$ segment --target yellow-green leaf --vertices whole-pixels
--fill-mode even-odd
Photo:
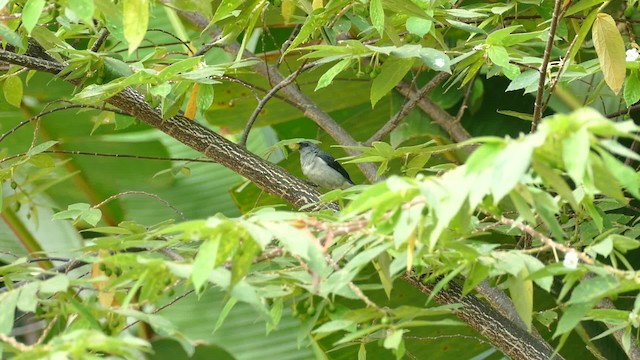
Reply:
[[[17,76],[11,76],[4,81],[3,87],[3,91],[5,99],[9,104],[19,108],[21,104],[23,95],[23,87],[21,79]]]
[[[626,70],[625,59],[625,49],[622,37],[616,26],[614,18],[607,14],[601,13],[597,15],[592,28],[592,36],[594,45],[605,81],[612,91],[617,94],[622,88],[624,82]]]
[[[285,24],[289,24],[291,19],[294,14],[296,9],[295,5],[292,0],[283,0],[281,6],[281,14],[284,20]]]
[[[129,48],[128,49],[129,54],[136,50],[144,38],[148,26],[149,14],[149,4],[148,0],[123,0],[123,30],[126,41],[127,40]]]

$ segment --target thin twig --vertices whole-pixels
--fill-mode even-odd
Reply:
[[[153,314],[156,314],[161,311],[183,299],[191,294],[196,290],[192,289],[191,289],[173,299],[173,300],[166,304],[153,311]],[[123,328],[123,331],[126,330],[139,323],[142,320],[136,320],[129,324]]]
[[[581,261],[588,265],[596,265],[595,260],[583,252],[576,250],[575,248],[569,247],[555,241],[534,229],[530,226],[508,218],[502,217],[499,222],[513,226],[541,241],[544,244],[550,246],[553,250],[558,250],[564,253],[574,252]],[[612,275],[621,276],[628,276],[631,272],[618,269],[606,264],[598,264],[604,269],[611,273]],[[633,272],[633,273],[635,277],[635,272]]]
[[[61,154],[76,155],[89,156],[106,157],[123,158],[145,160],[170,161],[180,161],[200,163],[218,163],[212,159],[202,158],[165,157],[155,156],[131,155],[129,154],[113,154],[105,153],[89,152],[70,150],[47,150],[42,153]]]
[[[471,81],[469,81],[462,103],[456,115],[455,120],[455,121],[459,123],[464,115],[465,112],[468,107],[468,103],[470,99],[473,89],[473,87],[477,77],[477,72],[473,77]]]
[[[545,90],[546,74],[551,55],[551,52],[555,38],[555,33],[559,22],[562,0],[555,0],[555,2],[548,39],[545,48],[542,63],[538,71],[540,75],[536,97],[534,105],[534,111],[531,132],[535,132],[540,121],[542,113],[542,98]]]
[[[625,109],[620,110],[606,115],[607,118],[612,119],[617,117],[623,115],[630,113],[639,111],[640,109],[640,103],[637,103]]]
[[[42,345],[44,341],[49,334],[53,327],[59,319],[59,315],[55,315],[53,319],[50,320],[46,327],[42,332],[40,336],[36,342],[37,345]]]
[[[28,119],[21,122],[12,128],[7,132],[0,137],[0,143],[8,136],[12,134],[19,129],[24,126],[31,122],[35,121],[37,119],[56,112],[66,110],[78,108],[97,109],[106,111],[110,111],[118,114],[130,116],[126,113],[118,109],[99,107],[101,106],[87,105],[78,104],[70,105],[42,112]]]
[[[289,85],[304,71],[317,65],[314,63],[307,64],[306,60],[298,69],[272,88],[257,105],[252,114],[247,122],[240,141],[238,146],[246,147],[246,143],[250,132],[258,116],[269,100],[281,89]]]
[[[552,81],[549,88],[549,91],[545,100],[543,106],[541,110],[541,114],[543,114],[549,104],[552,95],[555,89],[559,83],[562,75],[566,67],[569,63],[569,62],[566,56],[560,60],[560,64],[559,69],[556,76]],[[568,48],[566,54],[570,54],[577,43],[579,36],[577,33],[576,35],[571,43]]]
[[[288,49],[295,38],[299,33],[301,28],[302,28],[302,24],[297,24],[293,29],[289,37],[283,44],[280,50],[279,49],[280,55],[277,62],[276,63],[276,67],[279,67],[282,62],[283,62],[284,58],[284,54]]]
[[[96,209],[106,204],[111,201],[124,196],[135,195],[141,195],[153,198],[159,201],[169,208],[175,212],[184,220],[186,220],[186,216],[181,211],[159,196],[155,194],[150,193],[143,191],[125,191],[127,192],[122,192],[111,196],[99,203],[93,206],[92,208]]]
[[[448,73],[440,72],[430,81],[417,92],[408,94],[408,101],[406,101],[403,107],[386,123],[368,140],[366,141],[365,145],[370,146],[373,142],[381,140],[395,129],[399,124],[417,105],[420,100],[428,93],[450,76]]]

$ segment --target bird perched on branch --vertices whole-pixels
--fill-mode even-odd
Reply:
[[[303,174],[311,181],[317,185],[330,189],[335,189],[339,188],[343,189],[354,185],[349,175],[343,167],[329,154],[320,150],[316,144],[306,141],[298,143],[300,151],[300,161]]]

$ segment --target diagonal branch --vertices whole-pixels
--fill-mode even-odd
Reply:
[[[429,92],[449,77],[449,74],[443,72],[439,73],[417,92],[413,91],[407,96],[408,100],[393,118],[391,119],[368,140],[366,141],[365,145],[371,145],[373,142],[381,140],[395,129],[399,124],[416,106],[421,99]]]
[[[246,147],[246,143],[248,139],[249,133],[255,122],[258,116],[262,110],[269,100],[275,96],[279,90],[291,84],[297,78],[299,74],[308,69],[316,65],[310,63],[308,67],[307,64],[302,64],[299,69],[291,74],[281,82],[275,85],[259,102],[254,111],[247,122],[240,141],[239,144],[242,147]]]
[[[441,304],[463,304],[460,308],[453,310],[454,314],[485,337],[497,348],[512,359],[523,360],[547,360],[552,358],[553,350],[546,342],[534,336],[517,326],[488,305],[471,294],[463,295],[461,287],[455,281],[449,281],[447,290],[440,290],[434,295],[434,299]],[[434,289],[434,284],[424,283],[422,278],[414,274],[404,274],[400,277],[406,282],[426,295],[431,295]],[[557,354],[553,358],[561,360],[561,356]]]
[[[453,141],[460,142],[470,139],[471,135],[467,131],[455,118],[427,97],[423,97],[418,102],[418,107],[424,111],[434,122],[447,132]],[[406,97],[415,97],[415,90],[410,87],[407,83],[402,82],[396,86],[396,90]]]
[[[231,142],[222,136],[199,124],[179,115],[164,121],[159,110],[151,108],[149,104],[145,102],[143,95],[128,87],[106,101],[151,126],[164,132],[186,145],[200,152],[226,167],[254,182],[258,187],[267,192],[283,199],[297,208],[312,204],[317,204],[320,200],[320,193],[301,180],[292,175],[282,168],[263,159]],[[31,69],[57,74],[65,68],[62,64],[23,55],[19,55],[5,50],[0,50],[0,61],[4,61]],[[338,209],[336,204],[328,204],[330,208]],[[308,210],[317,210],[320,206],[316,205]]]

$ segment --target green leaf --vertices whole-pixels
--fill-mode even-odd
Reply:
[[[5,99],[10,105],[20,108],[22,103],[23,93],[23,85],[21,80],[19,76],[14,75],[5,79],[3,86],[3,91]]]
[[[382,4],[382,0],[370,0],[370,16],[372,23],[374,27],[378,32],[381,37],[384,36],[384,24],[385,20],[384,17],[384,12]]]
[[[591,246],[591,250],[603,256],[608,257],[613,249],[613,242],[611,238],[612,237],[608,237],[603,240]]]
[[[127,87],[133,85],[141,83],[147,83],[151,85],[156,83],[156,75],[146,71],[139,71],[126,78],[119,78],[103,85],[90,84],[72,98],[72,100],[84,103],[96,103],[104,101],[113,96]]]
[[[510,37],[511,33],[512,33],[522,25],[515,25],[517,26],[512,26],[497,30],[493,32],[488,35],[485,41],[487,45],[493,45],[502,44],[502,40],[506,38]]]
[[[490,142],[482,145],[473,152],[466,162],[466,173],[471,174],[476,173],[485,169],[493,165],[497,157],[501,152],[504,147],[503,143],[494,142]]]
[[[10,44],[19,49],[24,49],[24,45],[23,44],[21,38],[16,32],[12,30],[3,23],[0,23],[0,38],[1,38],[6,41]]]
[[[496,159],[493,174],[491,189],[494,199],[496,203],[512,190],[514,186],[518,183],[529,167],[533,151],[540,141],[535,138],[541,133],[536,133],[523,140],[515,140],[510,142]]]
[[[504,46],[508,47],[528,41],[534,39],[538,38],[542,38],[547,39],[543,36],[548,36],[546,30],[536,31],[532,32],[511,34],[505,38],[501,39],[499,43]]]
[[[378,257],[377,261],[373,262],[373,264],[378,274],[385,293],[390,300],[391,297],[391,292],[393,288],[393,279],[390,272],[391,260],[390,256],[386,252],[382,252]]]
[[[571,189],[564,179],[552,169],[544,164],[538,161],[534,161],[533,166],[534,170],[540,175],[545,182],[559,194],[562,198],[568,202],[575,211],[579,211],[579,207]]]
[[[432,29],[433,21],[418,17],[412,17],[407,18],[406,25],[406,29],[411,33],[423,37]]]
[[[314,333],[331,333],[343,330],[355,324],[352,320],[333,320],[323,324],[319,327],[312,332]]]
[[[213,85],[209,84],[200,84],[200,89],[198,93],[197,102],[197,106],[200,111],[204,111],[208,110],[213,103],[214,99],[214,89]]]
[[[94,4],[93,0],[69,0],[68,4],[70,8],[80,19],[84,21],[86,25],[92,26],[93,15],[94,11]]]
[[[623,86],[626,72],[625,49],[624,42],[613,18],[609,14],[603,13],[599,13],[594,22],[592,29],[592,37],[594,45],[605,81],[612,91],[616,94],[620,91]]]
[[[86,211],[82,214],[81,219],[93,226],[96,226],[99,221],[100,221],[102,217],[102,213],[99,209],[91,208]]]
[[[509,55],[505,47],[497,45],[493,45],[488,48],[487,54],[493,63],[500,66],[505,67],[509,66]]]
[[[537,313],[535,316],[537,321],[539,322],[546,327],[548,327],[558,318],[558,314],[554,311],[550,310],[546,310],[541,313]]]
[[[559,321],[555,332],[553,336],[554,338],[567,332],[573,329],[583,318],[588,312],[596,304],[592,302],[581,302],[574,304],[570,305],[564,313]]]
[[[399,347],[401,343],[404,330],[400,329],[394,329],[390,331],[387,331],[387,335],[383,343],[384,348],[389,349],[397,350]]]
[[[527,327],[527,331],[531,331],[532,314],[533,304],[533,282],[527,278],[529,274],[527,267],[523,267],[517,276],[511,278],[509,282],[509,287],[510,295],[517,312]]]
[[[534,85],[538,85],[540,74],[537,70],[527,70],[515,78],[511,82],[505,91],[512,91],[522,89],[527,89]]]
[[[371,90],[371,95],[370,95],[372,107],[375,107],[376,103],[383,97],[387,95],[404,77],[414,64],[414,58],[398,58],[392,57],[386,60],[381,67],[381,73],[373,80]]]
[[[8,335],[11,331],[13,329],[15,309],[18,301],[19,291],[13,290],[0,294],[0,334]]]
[[[603,160],[605,166],[610,172],[635,198],[640,199],[640,179],[636,171],[605,151],[600,151],[600,154]]]
[[[576,184],[582,184],[584,181],[583,177],[586,170],[590,149],[590,136],[586,127],[582,127],[577,131],[569,135],[562,140],[562,156],[568,174]]]
[[[238,300],[235,298],[230,298],[225,304],[223,308],[220,312],[213,331],[215,333],[222,325],[232,309],[237,304]]]
[[[422,219],[422,211],[425,205],[415,205],[406,210],[402,210],[393,231],[393,240],[395,248],[397,249],[404,245],[407,240],[415,230]]]
[[[239,6],[245,2],[244,0],[227,0],[221,2],[216,11],[209,25],[209,26],[221,20],[231,16],[238,16],[234,14],[234,10],[236,10]]]
[[[191,277],[196,292],[200,293],[204,285],[207,281],[216,264],[217,254],[220,242],[220,235],[212,239],[205,240],[200,247],[193,264],[193,270]]]
[[[640,241],[629,237],[617,234],[612,234],[607,238],[612,240],[613,246],[615,249],[622,253],[626,253],[627,251],[637,249],[640,245]]]
[[[70,284],[68,276],[64,274],[58,274],[53,277],[43,281],[40,284],[39,290],[41,294],[47,295],[51,295],[59,292],[63,292],[67,290]]]
[[[625,80],[623,93],[625,102],[628,108],[640,100],[640,80],[638,70],[632,70],[629,75]]]
[[[28,153],[27,151],[27,156],[33,156],[37,154],[39,154],[47,150],[58,143],[58,141],[50,140],[49,140],[35,146],[29,149]]]
[[[131,54],[136,50],[144,38],[147,30],[149,18],[149,4],[148,0],[123,0],[123,32],[128,44],[128,53]]]
[[[158,81],[163,82],[171,79],[177,74],[191,70],[202,61],[202,55],[197,57],[190,57],[186,59],[179,61],[168,66],[158,73]]]
[[[351,63],[351,59],[347,58],[349,59],[344,59],[333,66],[322,75],[319,79],[316,87],[314,91],[321,89],[329,85],[337,75],[347,68],[348,68]]]
[[[439,71],[443,71],[451,74],[450,68],[451,64],[450,58],[443,52],[432,48],[422,48],[420,52],[420,57],[423,62],[428,66],[434,70]]]
[[[254,240],[249,237],[246,237],[234,255],[232,261],[233,265],[231,269],[231,282],[230,286],[232,287],[240,281],[247,273],[256,255],[260,249],[260,247]]]
[[[42,13],[45,4],[45,0],[27,0],[22,12],[22,24],[25,29],[30,36],[31,32],[36,25]]]
[[[521,120],[528,121],[532,121],[533,119],[533,115],[529,113],[524,113],[515,111],[507,110],[498,110],[497,113],[516,118]]]
[[[274,235],[273,236],[279,240],[283,244],[285,249],[294,255],[299,256],[304,260],[310,260],[310,252],[317,250],[317,247],[311,243],[311,239],[307,236],[302,234],[297,228],[285,223],[268,222],[261,224]]]
[[[39,284],[37,282],[33,282],[25,285],[20,288],[19,292],[20,292],[17,304],[18,309],[24,312],[35,312],[38,301],[37,292],[39,288]]]
[[[605,276],[596,276],[583,280],[574,288],[570,298],[567,304],[588,303],[600,301],[603,298],[614,294],[623,291],[622,284],[618,279],[611,275],[607,275]]]

